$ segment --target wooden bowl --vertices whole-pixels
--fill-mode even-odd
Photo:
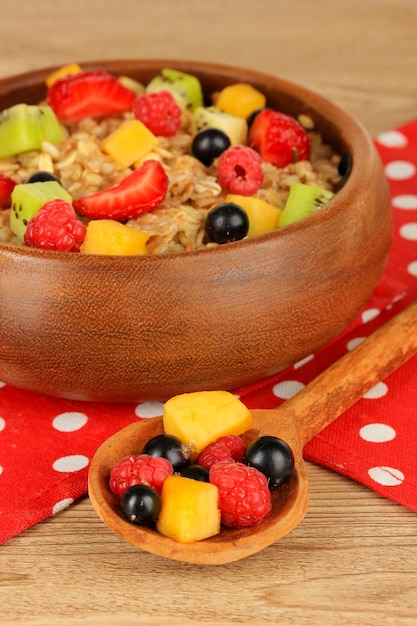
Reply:
[[[372,294],[386,263],[392,235],[392,218],[389,192],[383,169],[371,139],[356,120],[326,99],[302,87],[256,71],[213,64],[168,60],[129,60],[81,64],[86,69],[103,69],[147,82],[162,68],[167,66],[198,75],[207,94],[234,82],[249,82],[266,94],[268,105],[296,116],[302,113],[312,116],[325,141],[338,151],[350,153],[352,167],[348,179],[329,204],[306,219],[269,234],[202,251],[138,257],[106,257],[49,252],[0,245],[0,380],[18,387],[55,396],[98,401],[128,401],[161,400],[188,391],[237,388],[277,372],[318,349],[345,328]],[[0,80],[0,110],[17,102],[37,103],[45,95],[44,78],[50,68]]]

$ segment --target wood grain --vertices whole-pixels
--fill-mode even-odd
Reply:
[[[0,547],[0,623],[4,626],[27,625],[32,626],[159,625],[192,625],[279,624],[285,626],[415,626],[417,611],[417,515],[338,474],[309,463],[310,507],[306,518],[292,533],[260,553],[237,563],[208,568],[172,562],[141,551],[117,538],[100,520],[85,497],[63,512],[25,532]],[[0,76],[76,59],[170,57],[225,62],[260,69],[301,83],[325,95],[358,117],[372,136],[410,120],[417,115],[417,39],[415,32],[417,5],[414,0],[298,0],[257,0],[195,2],[191,0],[125,0],[122,6],[118,0],[74,0],[70,3],[59,0],[3,0],[0,24]]]

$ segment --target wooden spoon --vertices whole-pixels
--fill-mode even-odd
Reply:
[[[182,544],[161,535],[151,528],[134,526],[125,520],[120,510],[118,498],[113,495],[108,486],[110,470],[124,456],[140,453],[145,442],[153,436],[163,431],[161,417],[138,421],[121,430],[102,444],[92,459],[89,472],[89,495],[93,506],[104,523],[123,539],[144,550],[168,558],[191,563],[216,565],[236,561],[263,549],[291,531],[305,517],[309,498],[308,481],[302,454],[303,446],[365,394],[373,386],[388,376],[417,352],[417,303],[413,303],[312,381],[298,393],[275,410],[253,410],[255,427],[260,433],[274,435],[284,439],[292,447],[295,458],[295,470],[290,480],[283,486],[272,492],[273,509],[269,516],[258,526],[247,529],[224,529],[217,536],[191,544]]]

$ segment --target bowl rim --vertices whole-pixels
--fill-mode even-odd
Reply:
[[[297,231],[304,231],[342,211],[352,194],[360,193],[364,185],[361,172],[375,153],[375,147],[370,136],[360,121],[341,107],[312,89],[276,75],[242,66],[182,59],[152,58],[122,58],[113,60],[108,59],[83,61],[76,61],[84,70],[106,70],[114,74],[122,74],[127,67],[148,67],[156,71],[163,67],[174,67],[191,73],[193,68],[200,73],[208,72],[222,76],[238,75],[248,82],[264,81],[273,89],[297,94],[297,99],[304,99],[315,109],[324,111],[324,116],[334,123],[335,117],[341,121],[336,127],[341,130],[340,137],[351,157],[351,167],[348,178],[337,192],[336,196],[318,211],[296,222],[268,233],[229,243],[225,246],[216,246],[191,251],[171,252],[167,254],[135,255],[111,255],[75,254],[68,252],[50,251],[0,242],[0,254],[17,258],[19,257],[92,264],[111,263],[116,264],[135,263],[139,264],[167,262],[174,257],[191,257],[223,253],[229,251],[244,250],[289,236]],[[40,85],[48,74],[61,67],[63,63],[34,69],[0,78],[0,100],[11,91],[16,91],[20,88]]]

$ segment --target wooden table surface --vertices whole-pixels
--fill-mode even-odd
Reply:
[[[312,500],[306,519],[289,535],[259,554],[234,564],[206,568],[168,561],[138,550],[118,539],[99,521],[86,496],[61,513],[0,546],[0,624],[39,626],[135,624],[185,626],[199,624],[222,626],[238,624],[398,626],[417,624],[417,515],[328,470],[308,464]],[[359,118],[372,136],[417,116],[417,4],[415,0],[212,0],[204,3],[193,0],[36,0],[2,0],[0,15],[0,76],[65,62],[114,58],[189,58],[227,63],[258,69],[293,80],[324,94]]]

